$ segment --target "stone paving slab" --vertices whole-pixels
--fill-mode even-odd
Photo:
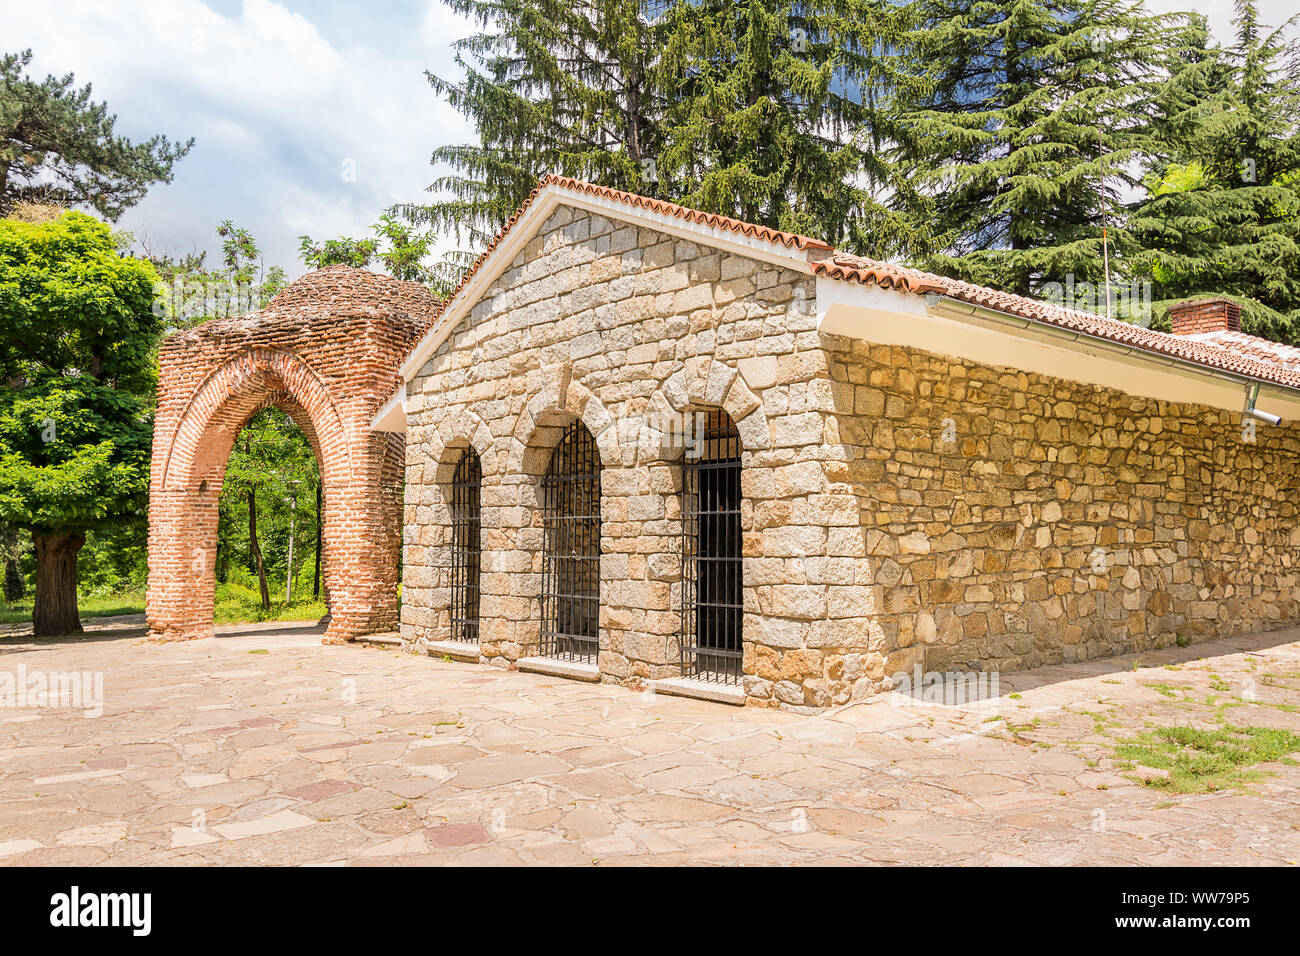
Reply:
[[[0,639],[0,672],[103,674],[103,716],[90,717],[81,709],[0,708],[0,865],[303,864],[321,865],[720,864],[1296,864],[1300,859],[1300,767],[1280,762],[1244,790],[1180,796],[1148,787],[1114,761],[1113,741],[1152,724],[1214,725],[1212,698],[1233,725],[1296,729],[1300,690],[1300,630],[1294,629],[1071,666],[1001,675],[998,700],[964,707],[906,705],[891,694],[807,718],[398,653],[378,646],[322,646],[319,627],[300,622],[224,627],[208,640],[152,646],[128,623],[108,620],[76,639],[37,641],[20,633]]]

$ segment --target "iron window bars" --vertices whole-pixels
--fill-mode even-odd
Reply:
[[[742,614],[743,592],[740,512],[741,502],[741,441],[735,426],[724,411],[717,409],[696,416],[704,421],[695,445],[688,446],[683,465],[682,617],[681,650],[682,675],[738,685],[742,671]]]
[[[583,423],[576,421],[569,425],[553,452],[543,482],[543,520],[545,556],[542,588],[541,653],[546,656],[595,664],[598,652],[600,527],[600,467],[596,443]]]
[[[452,567],[451,640],[473,643],[479,642],[481,531],[480,505],[481,493],[481,466],[479,456],[472,448],[467,448],[462,454],[454,472],[451,489],[452,545]]]

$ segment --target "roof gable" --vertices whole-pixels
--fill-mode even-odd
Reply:
[[[558,205],[565,205],[759,260],[808,272],[810,259],[833,252],[832,247],[823,241],[692,209],[677,204],[551,174],[544,178],[463,276],[428,330],[399,369],[405,381],[410,381],[450,335],[496,279],[512,262]]]

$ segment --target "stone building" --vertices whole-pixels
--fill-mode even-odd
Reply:
[[[1234,304],[1217,299],[1175,308],[1173,335],[842,253],[824,243],[564,178],[547,177],[443,304],[409,323],[423,330],[389,381],[401,382],[382,404],[373,387],[363,395],[375,431],[405,433],[405,502],[400,636],[409,649],[460,658],[759,706],[819,709],[884,690],[897,672],[1018,669],[1280,626],[1298,619],[1300,352],[1240,333]]]

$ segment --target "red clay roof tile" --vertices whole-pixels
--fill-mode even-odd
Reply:
[[[1242,339],[1254,340],[1250,346],[1238,341],[1209,340],[1202,336],[1176,336],[1077,309],[1073,309],[897,265],[839,252],[826,259],[810,263],[814,275],[917,293],[936,294],[1146,351],[1188,361],[1212,369],[1293,388],[1300,388],[1300,369],[1294,370],[1277,361],[1270,362],[1260,354],[1276,343],[1235,332]]]

